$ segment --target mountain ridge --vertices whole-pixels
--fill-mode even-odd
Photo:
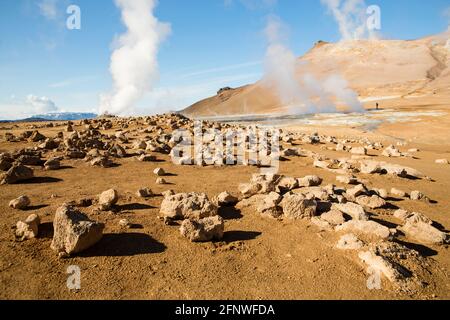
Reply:
[[[339,75],[347,81],[349,86],[357,95],[361,102],[381,100],[394,97],[398,98],[441,95],[450,96],[450,48],[446,38],[441,35],[436,35],[414,40],[361,40],[333,43],[319,41],[304,55],[297,60],[298,69],[296,73],[298,77],[309,75],[313,76],[319,83],[331,75]],[[255,83],[224,92],[200,101],[181,111],[184,115],[192,117],[203,117],[260,114],[283,113],[289,112],[287,106],[281,102],[277,90],[266,85],[263,79]]]

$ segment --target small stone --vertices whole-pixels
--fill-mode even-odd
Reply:
[[[17,239],[21,241],[34,238],[38,236],[38,231],[40,223],[40,219],[38,215],[34,214],[33,214],[29,216],[28,216],[24,223],[21,221],[17,222],[15,234]]]
[[[127,219],[121,219],[119,222],[119,226],[121,226],[123,228],[130,228],[131,224],[130,223]]]
[[[284,177],[282,178],[281,178],[277,185],[277,191],[281,193],[287,192],[292,190],[298,187],[298,180],[294,178],[290,177]]]
[[[369,218],[364,209],[361,205],[355,203],[347,202],[349,203],[341,204],[333,204],[331,209],[335,209],[340,211],[352,217],[352,219],[357,220],[367,221]]]
[[[333,228],[331,224],[326,221],[321,219],[318,217],[312,217],[310,221],[311,221],[312,225],[313,224],[317,227],[322,231],[331,231]]]
[[[415,213],[417,212],[410,213],[405,210],[399,209],[394,212],[394,217],[395,217],[400,220],[404,224],[408,222],[408,221],[414,223],[423,222],[432,225],[433,221],[425,215],[421,213]]]
[[[336,179],[339,182],[345,184],[350,184],[355,185],[353,184],[358,184],[358,179],[356,177],[352,176],[337,176]]]
[[[392,234],[390,229],[374,221],[351,220],[345,223],[340,226],[336,227],[336,231],[343,231],[358,232],[378,237],[382,239],[387,239],[391,238]]]
[[[437,164],[449,164],[450,162],[448,159],[438,159],[434,162]]]
[[[407,195],[407,193],[401,190],[394,188],[392,188],[390,193],[395,196],[400,197],[406,197]]]
[[[382,153],[383,156],[390,157],[401,157],[402,155],[402,154],[395,146],[391,145],[385,149]]]
[[[160,168],[156,168],[153,172],[155,175],[160,176],[165,176],[166,174],[164,170],[165,169]]]
[[[315,175],[310,175],[302,178],[297,179],[299,188],[300,187],[309,187],[318,186],[322,183],[322,179],[319,177]]]
[[[235,205],[238,201],[238,199],[227,192],[226,192],[227,191],[220,193],[217,198],[218,200],[218,204],[221,206],[231,206]]]
[[[156,157],[152,155],[144,154],[143,154],[138,157],[139,162],[140,161],[145,162],[151,162],[156,161]]]
[[[374,190],[378,195],[379,196],[384,199],[388,198],[388,193],[386,189],[376,189]]]
[[[332,210],[322,214],[320,218],[325,221],[329,223],[334,226],[340,225],[344,223],[346,221],[342,212],[337,210]]]
[[[60,162],[59,158],[52,158],[48,160],[44,163],[44,166],[45,170],[56,170],[60,169]]]
[[[358,155],[367,155],[367,149],[364,147],[353,147],[350,151],[351,154]]]
[[[99,204],[102,211],[107,211],[111,209],[118,201],[118,193],[115,189],[111,189],[102,193],[99,197]]]
[[[181,193],[179,194],[171,195],[165,197],[161,204],[160,213],[164,216],[175,220],[188,219],[197,220],[217,215],[218,211],[217,207],[209,200],[206,194],[188,193]]]
[[[316,214],[317,206],[317,202],[314,200],[306,199],[303,195],[297,194],[288,195],[290,194],[284,196],[280,204],[283,210],[283,214],[288,218],[295,219],[313,218]]]
[[[137,196],[143,198],[148,198],[153,196],[154,195],[151,189],[147,188],[140,188],[136,193]]]
[[[167,182],[164,178],[157,178],[156,180],[156,184],[160,185],[164,185],[168,183]]]
[[[336,245],[336,248],[342,250],[357,250],[361,249],[364,245],[364,243],[360,240],[359,240],[357,236],[353,234],[346,234],[341,237]]]
[[[367,193],[367,190],[365,186],[361,184],[360,184],[356,186],[347,190],[345,194],[346,198],[351,201],[354,201],[358,196],[363,195]]]
[[[171,190],[167,190],[167,191],[162,192],[162,196],[165,198],[167,198],[167,197],[175,195],[175,191]]]
[[[410,194],[410,199],[413,200],[422,200],[426,197],[425,196],[422,192],[418,191],[412,191]]]
[[[422,243],[426,244],[437,245],[447,243],[448,235],[429,224],[421,221],[417,222],[407,221],[405,225],[399,229],[406,234],[406,236],[410,237]]]
[[[17,164],[12,167],[4,174],[2,179],[1,184],[13,184],[31,179],[32,177],[33,179],[34,174],[32,169],[23,165],[19,165]]]
[[[10,201],[9,206],[15,209],[21,210],[25,210],[31,203],[30,199],[27,196],[23,195],[15,199]]]
[[[101,167],[106,168],[112,167],[114,163],[113,162],[112,160],[105,156],[101,156],[93,159],[90,163],[93,166],[97,166]]]
[[[223,238],[224,230],[224,223],[223,219],[219,216],[212,216],[214,217],[209,217],[199,220],[190,220],[188,219],[184,220],[180,228],[181,235],[187,238],[192,242],[205,242],[213,240],[220,240]]]
[[[380,197],[376,195],[374,195],[370,197],[368,196],[361,196],[357,197],[356,202],[364,207],[366,207],[372,209],[376,209],[384,207],[387,204],[385,200]]]

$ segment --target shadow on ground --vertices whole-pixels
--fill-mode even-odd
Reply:
[[[149,235],[140,233],[125,233],[121,234],[105,234],[99,243],[98,243],[81,254],[80,255],[81,257],[110,256],[120,257],[125,256],[130,256],[146,254],[162,253],[166,250],[166,246],[153,238]]]

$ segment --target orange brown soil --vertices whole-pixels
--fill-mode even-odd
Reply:
[[[169,156],[157,154],[161,162],[140,162],[133,157],[115,160],[120,166],[109,168],[96,168],[81,160],[63,160],[64,169],[54,171],[46,171],[39,167],[34,167],[36,178],[28,183],[0,186],[0,299],[450,299],[450,257],[447,246],[425,246],[403,236],[398,237],[398,241],[409,248],[417,250],[427,261],[422,277],[425,283],[421,289],[411,294],[399,292],[385,279],[381,290],[368,290],[366,268],[360,261],[355,252],[346,252],[334,249],[339,233],[321,231],[308,221],[280,221],[262,217],[251,208],[242,209],[223,208],[218,212],[225,218],[225,235],[221,242],[194,244],[181,236],[177,226],[167,226],[158,218],[162,195],[145,201],[134,194],[140,187],[150,187],[156,194],[172,188],[175,192],[204,192],[211,198],[224,191],[238,195],[238,185],[248,181],[258,168],[245,166],[217,167],[178,166],[172,163]],[[397,163],[418,169],[436,181],[408,180],[397,177],[358,174],[368,187],[385,188],[395,187],[407,191],[420,190],[436,202],[428,203],[408,200],[396,201],[395,205],[404,209],[424,213],[448,231],[450,224],[450,166],[435,164],[435,159],[450,158],[450,137],[446,126],[449,116],[439,120],[424,120],[418,127],[416,122],[382,126],[376,131],[367,133],[370,139],[382,141],[394,141],[391,136],[405,139],[413,136],[430,137],[437,134],[445,143],[432,143],[432,139],[406,144],[401,150],[418,147],[417,159],[408,158],[390,159],[379,156],[381,151],[368,151],[377,160]],[[110,188],[116,188],[120,192],[119,214],[99,212],[89,208],[81,209],[92,219],[106,223],[103,239],[93,247],[75,257],[60,259],[50,248],[53,218],[56,210],[64,202],[93,197]],[[296,177],[315,174],[324,179],[323,185],[336,184],[336,174],[312,166],[312,159],[293,157],[281,163],[280,174]],[[16,242],[12,228],[18,220],[23,220],[31,213],[39,213],[41,224],[39,238],[23,242]],[[66,288],[67,268],[71,265],[79,265],[82,277],[81,290],[73,293]],[[305,127],[291,129],[307,131],[333,131],[341,136],[366,136],[360,129]],[[33,207],[24,212],[8,208],[9,201],[23,194],[29,195]],[[349,157],[349,153],[326,150],[326,145],[315,146],[298,142],[300,147],[333,157]],[[377,219],[393,228],[399,223],[388,209],[371,210]],[[172,175],[165,178],[171,185],[156,185],[153,170],[159,166]],[[31,124],[0,124],[0,135],[7,131],[18,134]],[[1,141],[0,152],[10,151],[37,144],[29,143],[10,143]],[[125,217],[135,226],[131,229],[122,229],[117,222]],[[63,127],[38,129],[44,135],[53,136]]]

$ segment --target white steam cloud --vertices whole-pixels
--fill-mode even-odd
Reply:
[[[367,15],[367,6],[364,0],[320,0],[326,6],[338,24],[342,40],[355,40],[376,38],[376,32],[373,30],[369,30],[367,23],[368,16]]]
[[[347,81],[339,75],[332,75],[325,79],[318,80],[311,74],[307,72],[304,63],[300,63],[294,54],[283,42],[282,35],[287,33],[286,28],[278,17],[270,17],[265,31],[268,42],[265,63],[265,75],[262,83],[270,88],[274,88],[282,104],[289,107],[289,113],[298,114],[337,112],[337,104],[341,105],[348,111],[360,112],[365,111],[359,101],[356,93],[348,87]]]
[[[111,59],[110,70],[114,84],[113,94],[101,95],[99,111],[102,115],[104,113],[117,114],[129,113],[134,108],[136,104],[146,93],[150,91],[159,77],[157,56],[160,43],[170,34],[171,29],[169,24],[159,22],[153,12],[157,2],[156,0],[115,0],[116,5],[122,10],[122,20],[127,28],[127,32],[119,37],[117,41],[117,47],[112,54]]]

